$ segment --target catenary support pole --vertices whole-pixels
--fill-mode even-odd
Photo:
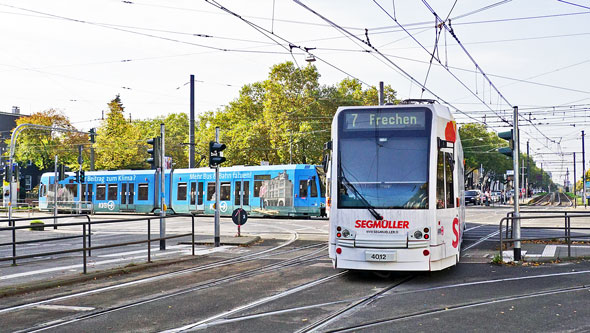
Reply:
[[[574,198],[574,208],[578,207],[577,206],[577,202],[576,193],[577,193],[576,188],[577,183],[576,172],[576,154],[574,151],[573,156],[573,174],[574,184],[573,188]]]
[[[384,85],[383,81],[380,81],[379,84],[379,105],[384,105]]]
[[[194,128],[195,120],[195,85],[194,87],[195,80],[194,75],[190,75],[190,100],[189,133],[189,168],[195,168],[195,126]]]
[[[514,178],[514,212],[513,217],[515,218],[514,225],[514,238],[520,239],[521,235],[521,222],[519,218],[519,196],[520,192],[519,177],[517,173]],[[519,139],[518,116],[518,108],[516,105],[514,108],[513,121],[513,139],[514,143],[513,160],[513,169],[518,173],[519,167]],[[514,247],[514,261],[521,261],[521,242],[516,240]]]
[[[54,229],[57,229],[57,216],[58,210],[57,206],[58,202],[57,200],[58,186],[58,157],[59,156],[55,155],[54,170],[54,219]]]
[[[166,213],[165,188],[165,168],[166,170],[165,161],[165,125],[162,123],[160,127],[161,133],[161,150],[160,163],[161,167],[160,180],[160,239],[160,250],[166,250],[166,240],[162,238],[166,238],[166,224],[165,219]]]
[[[585,152],[584,135],[584,130],[582,130],[582,176],[583,190],[583,194],[582,199],[584,206],[585,209],[587,205],[586,194],[586,181],[585,172]]]

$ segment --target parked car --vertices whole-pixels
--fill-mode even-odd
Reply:
[[[472,204],[476,205],[480,205],[482,201],[482,195],[480,190],[467,190],[469,191],[465,191],[465,205]]]

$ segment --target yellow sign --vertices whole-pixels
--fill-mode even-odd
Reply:
[[[165,203],[163,206],[164,211],[168,210],[167,209],[167,205]]]

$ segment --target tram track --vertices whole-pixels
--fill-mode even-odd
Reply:
[[[531,298],[554,295],[579,291],[590,291],[590,285],[579,285],[576,286],[560,288],[544,291],[525,293],[519,295],[496,298],[491,298],[475,302],[470,302],[462,304],[453,305],[422,311],[412,313],[394,317],[386,318],[365,323],[331,330],[323,331],[332,333],[341,332],[354,332],[363,329],[380,327],[378,326],[394,323],[398,321],[409,320],[436,314],[445,313],[477,307],[526,299]]]
[[[120,311],[134,307],[139,306],[177,296],[218,286],[224,283],[239,281],[246,278],[268,273],[272,271],[294,266],[317,260],[319,258],[325,257],[324,255],[318,256],[310,256],[326,249],[322,249],[311,254],[276,264],[272,264],[261,268],[257,268],[222,278],[213,280],[196,286],[171,293],[137,301],[120,306],[103,309],[65,321],[34,329],[21,331],[22,332],[39,332],[58,327],[110,314],[116,311]]]
[[[39,332],[51,329],[110,314],[114,312],[119,311],[178,296],[197,291],[199,291],[218,286],[225,283],[235,282],[247,278],[268,273],[274,271],[307,263],[325,257],[325,255],[316,255],[326,250],[327,245],[309,253],[298,256],[294,258],[283,260],[283,261],[252,269],[221,278],[211,280],[198,285],[157,296],[146,298],[109,308],[105,308],[72,318],[57,322],[54,321],[30,328],[19,331],[20,332]],[[57,301],[55,299],[42,302],[37,302],[28,306],[29,307]],[[85,293],[80,295],[71,295],[68,298],[87,296]],[[312,248],[317,246],[310,245],[302,247],[304,249]],[[294,251],[284,251],[281,253],[292,252]],[[292,250],[302,250],[300,248]]]
[[[66,300],[78,297],[110,291],[122,288],[154,282],[168,278],[172,278],[191,273],[223,267],[240,263],[282,255],[313,248],[326,247],[324,242],[312,244],[281,251],[274,252],[296,241],[298,237],[294,237],[286,242],[275,247],[254,253],[244,255],[240,257],[221,260],[195,267],[178,270],[149,277],[112,285],[87,291],[73,293],[47,299],[4,308],[0,309],[0,315],[10,312],[24,309],[39,305]]]

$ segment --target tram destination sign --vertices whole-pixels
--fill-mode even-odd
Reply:
[[[352,110],[345,113],[345,123],[343,128],[346,131],[379,129],[418,130],[424,130],[426,125],[426,118],[424,110],[420,111],[385,110],[359,110],[357,113]]]

